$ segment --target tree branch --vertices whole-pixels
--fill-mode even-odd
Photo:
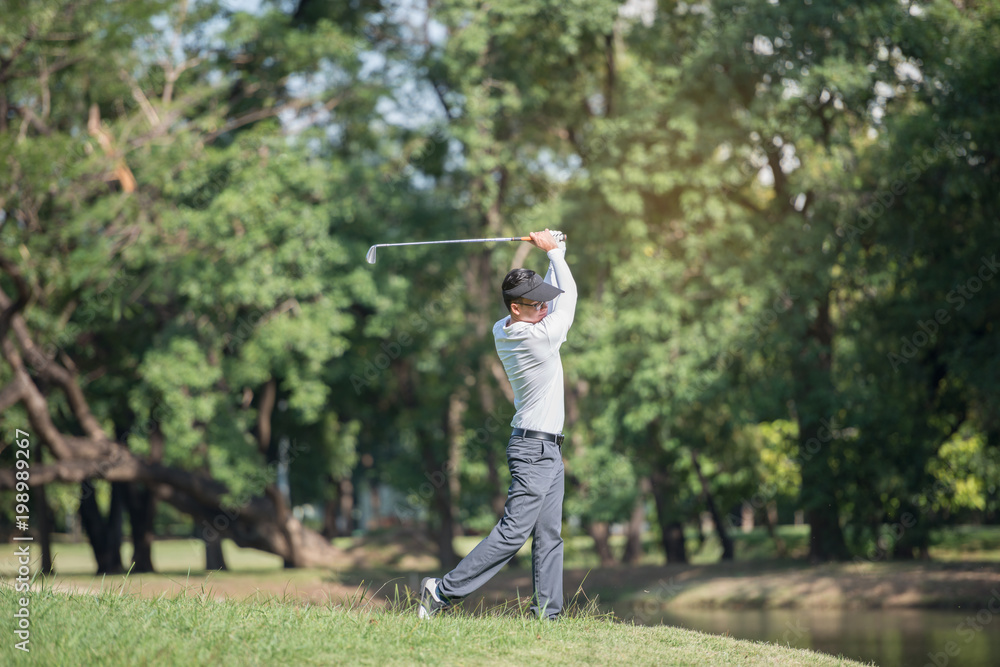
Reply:
[[[102,126],[98,104],[95,103],[90,106],[87,126],[89,134],[95,137],[106,155],[115,162],[114,170],[115,180],[118,180],[124,192],[130,193],[135,191],[137,183],[131,170],[122,155],[117,154],[114,146],[113,137],[109,131]]]
[[[1,338],[0,343],[0,351],[14,371],[15,379],[21,385],[23,393],[21,397],[27,410],[32,427],[38,432],[43,441],[47,443],[57,459],[69,459],[72,453],[68,444],[65,439],[55,426],[48,412],[48,403],[28,374],[22,360],[13,343],[9,338]]]
[[[605,35],[605,57],[607,74],[605,84],[605,111],[604,115],[608,118],[612,117],[614,109],[613,102],[614,89],[616,84],[615,43],[615,35],[613,33]]]
[[[18,298],[12,302],[0,288],[0,306],[3,310],[0,314],[0,340],[5,339],[12,320],[20,311],[24,309],[30,300],[32,293],[31,287],[24,278],[19,268],[11,261],[0,255],[0,267],[13,281],[18,293]]]
[[[315,99],[303,99],[287,103],[277,107],[259,109],[234,119],[229,122],[222,128],[204,136],[204,143],[210,143],[223,134],[258,121],[277,116],[282,113],[289,110],[297,111],[317,102]],[[326,111],[330,111],[338,105],[343,99],[342,97],[335,97],[324,103],[323,107]]]
[[[258,446],[259,450],[265,457],[270,444],[271,434],[271,422],[272,414],[276,399],[276,393],[277,383],[273,376],[265,383],[261,394],[258,409]]]
[[[33,127],[45,136],[51,136],[52,131],[39,116],[34,113],[30,107],[24,106],[15,106],[14,109],[23,118],[25,122]],[[22,130],[22,135],[26,133]],[[24,137],[19,136],[19,140]]]
[[[15,378],[6,386],[0,392],[0,412],[3,412],[20,401],[24,395],[24,389],[19,379]]]
[[[753,213],[759,215],[763,213],[763,211],[735,189],[728,186],[723,186],[723,189],[734,202]]]
[[[197,63],[200,59],[193,59],[196,61],[188,60],[176,68],[168,59],[160,63],[164,70],[165,80],[165,84],[162,96],[162,102],[166,105],[170,103],[172,99],[174,84],[185,70]],[[182,32],[182,28],[187,16],[188,4],[188,0],[181,0],[178,19],[173,29],[173,38],[171,42],[169,53],[171,54],[176,53],[179,47],[179,42]]]
[[[129,85],[133,98],[141,108],[149,123],[153,127],[157,127],[161,121],[156,111],[133,77],[123,68],[120,72],[121,79]]]
[[[8,76],[8,72],[10,68],[37,33],[38,28],[33,23],[29,28],[25,37],[13,50],[9,58],[0,58],[0,85],[6,83]]]
[[[23,318],[20,314],[14,314],[11,319],[15,335],[24,354],[37,361],[36,369],[42,377],[59,385],[65,394],[73,411],[85,433],[97,442],[106,442],[110,439],[92,413],[74,374],[53,360],[47,358],[34,342]],[[11,300],[0,288],[0,307],[7,307]],[[6,356],[16,372],[15,362],[4,351]],[[24,370],[22,360],[18,354],[16,363]],[[39,396],[46,404],[45,411],[47,415],[47,403],[39,391]]]

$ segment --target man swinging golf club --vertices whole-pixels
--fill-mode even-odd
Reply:
[[[560,537],[564,491],[564,470],[561,452],[564,405],[563,372],[559,350],[574,320],[577,298],[577,287],[565,259],[565,243],[546,231],[530,233],[530,242],[546,252],[551,264],[544,280],[535,272],[521,268],[510,271],[502,282],[502,295],[509,314],[494,324],[495,345],[514,392],[515,415],[507,451],[511,480],[503,516],[489,534],[450,572],[439,578],[426,577],[421,584],[420,618],[428,618],[481,587],[510,560],[531,536],[533,592],[531,610],[538,618],[555,619],[563,608],[563,541]]]

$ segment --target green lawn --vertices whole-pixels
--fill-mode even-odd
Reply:
[[[189,573],[205,573],[205,553],[204,542],[194,539],[169,539],[154,541],[152,558],[157,573],[183,576]],[[59,575],[93,575],[96,570],[96,561],[89,543],[54,542],[52,546],[54,567]],[[223,540],[223,551],[228,565],[232,570],[240,572],[282,570],[282,560],[279,556],[254,549],[240,548],[231,541]],[[14,547],[0,552],[0,575],[8,576],[18,568],[13,555]],[[122,547],[123,563],[126,569],[131,561],[132,547],[127,541]],[[37,544],[32,547],[32,555],[37,559],[40,555],[40,548]],[[36,571],[38,566],[33,564],[32,570]]]
[[[413,664],[508,665],[538,663],[551,665],[608,664],[688,666],[752,665],[825,666],[862,664],[817,653],[667,627],[640,627],[618,623],[586,611],[577,611],[557,623],[541,623],[512,610],[475,617],[461,613],[447,614],[428,622],[417,619],[411,602],[400,601],[389,610],[287,604],[273,597],[240,602],[217,602],[208,597],[178,596],[149,599],[111,593],[70,595],[44,590],[30,594],[30,654],[15,649],[15,638],[8,633],[0,649],[0,663],[54,665],[190,665],[361,664],[392,665]],[[12,619],[20,594],[0,585],[0,615]]]
[[[935,531],[932,535],[930,554],[934,561],[1000,561],[1000,526],[959,526]],[[153,549],[154,566],[158,572],[179,576],[204,572],[204,544],[196,539],[168,539],[155,542]],[[69,575],[91,575],[97,567],[88,543],[53,542],[53,552],[57,573]],[[282,560],[275,555],[253,549],[242,549],[226,539],[223,549],[228,566],[235,572],[282,570]],[[749,532],[734,531],[733,538],[737,561],[755,561],[777,559],[775,542],[762,527]],[[593,550],[591,538],[585,535],[571,535],[565,539],[565,568],[570,569],[587,569],[600,567],[599,560]],[[708,534],[700,549],[693,533],[688,535],[689,561],[692,565],[703,565],[718,562],[721,555],[721,545],[714,534]],[[778,526],[777,533],[784,540],[790,558],[804,558],[808,547],[808,526]],[[646,548],[640,565],[660,565],[664,563],[654,539],[648,535],[644,541]],[[455,538],[455,551],[464,557],[481,539],[477,535]],[[0,575],[8,575],[17,569],[12,548],[0,554]],[[520,551],[515,564],[524,569],[530,568],[530,540]],[[617,554],[624,548],[624,536],[612,536],[610,544]],[[127,542],[122,549],[124,563],[129,564],[133,547]],[[333,543],[345,549],[351,546],[353,538],[339,538]],[[36,544],[32,551],[36,558],[40,551]]]
[[[956,561],[973,559],[983,561],[1000,561],[1000,527],[994,526],[957,526],[931,532],[931,545],[929,552],[932,559],[946,561]]]

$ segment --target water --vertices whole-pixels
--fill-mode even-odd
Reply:
[[[618,616],[648,625],[664,624],[739,638],[809,649],[888,667],[993,667],[1000,664],[1000,600],[993,602],[994,612],[987,605],[967,611],[901,610],[695,610],[650,612],[648,608],[615,608]]]

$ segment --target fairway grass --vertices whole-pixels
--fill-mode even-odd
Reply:
[[[514,610],[475,616],[462,612],[448,613],[429,621],[418,621],[411,602],[398,601],[389,609],[374,609],[358,603],[345,606],[303,606],[264,596],[240,601],[217,601],[207,597],[176,596],[148,599],[107,591],[97,594],[65,594],[46,589],[30,593],[30,654],[16,649],[13,632],[5,632],[0,652],[0,664],[77,665],[315,665],[370,664],[517,665],[536,663],[549,665],[610,664],[688,666],[754,665],[811,666],[858,665],[862,663],[808,651],[705,634],[672,627],[645,627],[613,622],[608,617],[586,612],[573,613],[557,623],[539,622]],[[11,620],[21,593],[15,593],[8,583],[0,587],[0,614]]]

